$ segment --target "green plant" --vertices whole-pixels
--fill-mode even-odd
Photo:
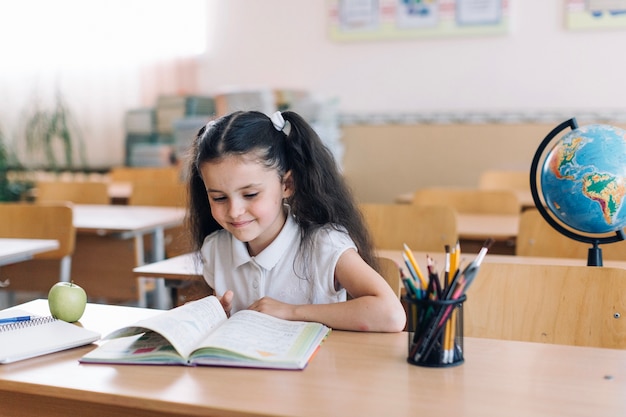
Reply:
[[[11,177],[10,173],[12,169],[22,169],[15,156],[10,153],[2,129],[0,129],[0,201],[19,201],[25,193],[34,185],[31,182],[17,179]]]
[[[75,146],[78,146],[78,153],[82,167],[87,166],[83,142],[72,120],[69,109],[64,102],[60,93],[57,93],[55,105],[51,110],[41,108],[37,106],[32,114],[28,119],[26,123],[25,133],[27,150],[33,154],[43,151],[47,164],[47,169],[57,170],[75,168],[74,157]],[[59,148],[62,155],[59,158]]]

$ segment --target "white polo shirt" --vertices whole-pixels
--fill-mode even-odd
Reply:
[[[250,256],[247,250],[246,244],[236,239],[227,230],[219,230],[206,237],[201,250],[203,261],[203,275],[209,286],[214,289],[216,295],[221,296],[228,290],[232,290],[234,294],[232,313],[248,307],[255,301],[266,296],[291,304],[321,304],[346,301],[346,293],[345,288],[335,289],[334,271],[338,259],[345,250],[356,247],[347,232],[340,232],[329,226],[324,226],[315,233],[311,252],[297,258],[300,264],[303,259],[309,263],[306,269],[294,264],[301,242],[299,226],[290,214],[286,222],[278,236],[269,246],[256,256]],[[305,269],[308,273],[307,277],[302,276]]]

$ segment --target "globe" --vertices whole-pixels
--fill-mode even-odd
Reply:
[[[591,266],[602,266],[602,258],[600,245],[625,240],[626,214],[626,130],[609,125],[595,124],[579,127],[575,119],[573,118],[558,125],[542,141],[533,158],[530,173],[530,186],[535,206],[546,221],[558,232],[572,239],[592,244],[589,250],[587,264]],[[568,127],[572,129],[558,139],[557,136]],[[543,201],[538,194],[540,188]]]
[[[600,124],[593,124],[574,129],[556,141],[544,160],[540,173],[541,189],[547,207],[563,223],[576,230],[593,234],[600,234],[617,231],[626,227],[626,131],[616,127]]]

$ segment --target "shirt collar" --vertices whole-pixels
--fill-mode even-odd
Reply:
[[[276,265],[283,255],[287,247],[291,246],[294,236],[300,232],[298,226],[292,215],[288,214],[285,224],[278,235],[271,244],[255,257],[250,256],[248,252],[246,243],[240,241],[231,236],[234,261],[235,268],[253,260],[260,266],[266,270],[270,270]]]

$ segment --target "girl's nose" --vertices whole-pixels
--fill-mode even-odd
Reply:
[[[238,217],[245,212],[244,204],[241,202],[237,200],[231,200],[229,207],[229,216],[234,219]]]

